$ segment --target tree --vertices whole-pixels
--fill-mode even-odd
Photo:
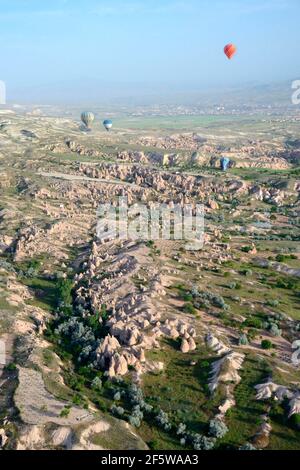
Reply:
[[[73,284],[72,280],[68,279],[59,279],[56,285],[58,293],[59,303],[63,303],[65,305],[71,305],[72,303],[72,294]]]
[[[219,438],[223,438],[226,434],[228,431],[228,429],[224,422],[219,419],[214,419],[209,422],[209,434],[214,437]]]
[[[120,401],[121,397],[121,393],[119,391],[115,393],[113,397],[114,400],[116,401]]]
[[[122,407],[114,405],[112,405],[111,410],[112,414],[116,416],[120,416],[119,417],[123,416],[125,411]]]
[[[97,391],[101,390],[102,386],[102,382],[100,378],[96,376],[93,380],[91,384],[91,388],[94,390],[98,390]]]
[[[203,450],[208,451],[208,450],[212,450],[214,447],[216,442],[215,438],[211,437],[209,437],[203,436],[202,441],[202,446]]]
[[[192,444],[194,449],[197,450],[211,450],[213,449],[215,445],[216,439],[212,437],[208,437],[198,434],[193,434],[191,438]]]
[[[246,451],[253,450],[257,450],[252,444],[248,443],[245,444],[239,448],[239,450]]]
[[[162,427],[165,431],[169,431],[170,430],[172,426],[170,422],[169,421],[169,417],[167,413],[160,409],[156,417],[156,420],[160,427]]]
[[[181,436],[185,434],[186,430],[186,425],[182,423],[180,423],[177,430],[177,435]]]

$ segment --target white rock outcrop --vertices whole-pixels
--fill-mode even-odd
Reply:
[[[231,351],[226,354],[220,359],[214,362],[212,365],[211,375],[209,383],[209,390],[213,393],[221,383],[225,384],[229,382],[236,384],[240,383],[241,378],[238,372],[241,369],[245,356],[246,355]]]
[[[206,345],[211,349],[218,355],[222,355],[230,351],[230,348],[224,345],[224,343],[222,342],[216,337],[211,333],[210,332],[206,335],[205,339]]]

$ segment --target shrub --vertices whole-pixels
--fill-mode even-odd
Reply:
[[[261,345],[262,349],[268,350],[273,348],[273,346],[272,342],[266,339],[265,339],[261,341]]]
[[[247,336],[250,341],[252,341],[256,338],[258,333],[257,334],[257,330],[253,329],[249,329],[247,333]]]
[[[196,310],[192,303],[189,302],[185,304],[183,308],[183,311],[188,314],[193,314],[193,316],[196,312]]]
[[[64,418],[69,416],[69,415],[71,408],[69,405],[67,406],[65,406],[60,413],[60,417]]]
[[[253,316],[251,316],[244,321],[244,325],[248,327],[259,329],[261,329],[263,325],[261,320]]]
[[[83,400],[82,396],[79,394],[75,394],[72,399],[73,404],[81,406],[80,405],[82,404]]]
[[[229,289],[236,289],[237,283],[236,282],[232,282],[228,285]]]
[[[15,363],[12,362],[10,363],[5,366],[5,370],[8,371],[13,371],[17,369],[17,367]]]
[[[249,344],[249,342],[246,334],[241,334],[241,336],[239,338],[238,342],[240,346],[245,346]]]
[[[223,297],[219,295],[215,294],[205,291],[198,291],[197,289],[193,288],[192,293],[193,296],[200,300],[200,305],[204,307],[209,308],[211,304],[215,307],[225,310],[229,310],[230,309],[229,305],[226,304]]]
[[[191,302],[193,301],[193,297],[191,293],[183,293],[182,297],[182,301],[183,300],[186,302]]]
[[[242,271],[241,274],[242,274],[247,277],[253,276],[252,275],[253,273],[251,269],[246,269]]]
[[[270,326],[270,333],[274,336],[281,336],[282,332],[282,331],[278,326],[276,323],[272,323]]]
[[[294,427],[298,430],[300,430],[300,413],[296,413],[291,416],[291,421]]]
[[[158,449],[159,447],[159,442],[155,439],[152,440],[147,443],[150,449],[153,450]]]
[[[239,450],[244,451],[250,451],[248,450],[252,451],[257,450],[252,444],[248,443],[245,444],[239,448]]]
[[[252,247],[250,246],[243,246],[241,249],[242,252],[249,253],[252,249]]]
[[[277,307],[279,305],[279,301],[276,299],[271,299],[266,302],[267,306],[273,307]]]

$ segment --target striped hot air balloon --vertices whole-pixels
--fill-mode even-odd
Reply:
[[[92,112],[84,111],[86,112],[82,112],[81,117],[82,122],[83,122],[88,129],[91,129],[91,126],[94,121],[95,117],[93,113]]]
[[[228,59],[232,59],[235,54],[237,51],[237,49],[235,45],[230,43],[231,44],[227,44],[224,48],[224,52]]]
[[[226,157],[222,157],[220,161],[220,163],[222,171],[227,171],[228,168],[230,163],[230,159]]]
[[[105,121],[104,119],[103,125],[108,132],[112,127],[113,125],[113,122],[111,120],[107,119]]]

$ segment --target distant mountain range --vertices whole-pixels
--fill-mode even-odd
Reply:
[[[153,85],[110,83],[87,79],[78,82],[68,83],[64,82],[46,86],[12,89],[8,90],[8,103],[35,104],[88,106],[111,105],[137,106],[158,104],[190,106],[195,105],[212,106],[216,105],[233,106],[250,105],[280,107],[292,107],[292,84],[293,80],[271,84],[258,84],[254,83],[232,88],[204,89],[199,89],[195,86],[170,87],[166,85]]]

